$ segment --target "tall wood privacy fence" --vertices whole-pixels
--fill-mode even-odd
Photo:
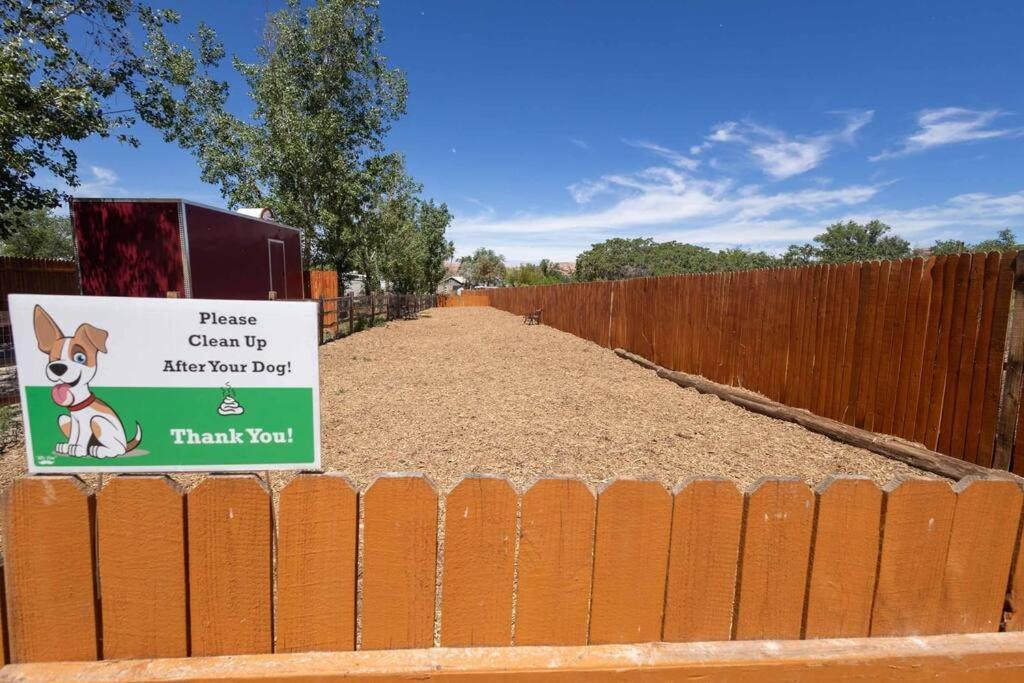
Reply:
[[[488,290],[484,292],[476,291],[464,291],[460,294],[456,295],[442,295],[438,297],[438,307],[445,307],[482,306],[491,306],[489,292],[496,290]]]
[[[543,307],[544,323],[610,348],[621,347],[668,368],[703,376],[716,382],[751,389],[777,401],[862,428],[923,443],[930,449],[985,466],[1008,468],[1015,440],[1017,453],[1013,470],[1024,474],[1024,411],[1019,414],[1021,357],[1024,353],[1024,294],[1017,297],[1018,315],[1010,315],[1015,282],[1024,291],[1024,272],[1015,253],[989,253],[783,269],[657,277],[618,281],[489,290],[490,305],[520,315]]]
[[[300,474],[282,490],[275,516],[270,495],[254,475],[210,476],[185,495],[170,479],[156,476],[117,476],[94,495],[72,476],[25,477],[14,482],[4,502],[7,661],[17,663],[409,648],[565,645],[927,635],[1019,631],[1024,568],[1014,557],[1019,539],[1023,492],[1015,481],[910,479],[883,487],[859,477],[829,479],[814,489],[794,479],[765,479],[744,493],[726,479],[690,479],[671,491],[657,481],[618,480],[595,492],[576,479],[542,478],[520,495],[504,478],[466,477],[445,498],[446,514],[439,530],[439,495],[429,481],[419,476],[384,475],[359,494],[342,476]]]
[[[0,311],[8,311],[8,295],[14,293],[59,294],[81,294],[77,269],[75,262],[55,259],[45,259],[14,257],[0,257]]]

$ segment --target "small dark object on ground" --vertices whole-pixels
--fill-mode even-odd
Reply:
[[[543,309],[537,309],[531,313],[524,316],[524,324],[533,325],[540,324],[542,315]]]

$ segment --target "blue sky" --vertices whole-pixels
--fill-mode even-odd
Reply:
[[[1024,3],[1013,1],[856,2],[729,1],[537,2],[385,0],[381,11],[388,59],[407,73],[410,89],[408,112],[389,134],[388,147],[406,153],[409,169],[430,196],[447,203],[457,217],[450,231],[458,256],[488,245],[512,260],[570,259],[593,243],[615,236],[681,240],[716,247],[739,246],[777,251],[791,243],[807,241],[833,220],[881,218],[917,246],[950,236],[977,241],[1009,226],[1024,240],[1024,62],[1019,43],[1024,26]],[[109,140],[89,140],[78,146],[83,184],[74,194],[114,196],[179,196],[224,206],[217,187],[202,184],[192,156],[141,127],[142,148],[133,149]],[[266,12],[280,2],[187,2],[174,3],[188,28],[201,19],[214,26],[230,53],[252,59]],[[248,107],[240,88],[232,103],[243,113]]]

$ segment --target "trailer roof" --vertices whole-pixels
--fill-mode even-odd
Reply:
[[[165,198],[157,197],[135,198],[127,198],[118,197],[114,198],[100,197],[72,197],[71,202],[139,203],[164,203],[171,202],[194,206],[264,223],[276,227],[299,231],[300,229],[280,222],[268,220],[247,214],[186,199],[170,197]]]

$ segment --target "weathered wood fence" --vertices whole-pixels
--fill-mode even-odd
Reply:
[[[1024,411],[1020,411],[1020,369],[1024,348],[1024,269],[1015,252],[956,255],[814,267],[673,276],[616,281],[488,290],[490,305],[520,315],[543,307],[544,323],[611,348],[621,347],[670,369],[697,374],[719,383],[751,389],[777,401],[862,428],[923,443],[930,449],[975,463],[1008,469],[1016,442],[1015,472],[1024,473]]]
[[[56,259],[9,257],[0,257],[0,311],[8,311],[8,295],[14,293],[59,294],[81,294],[76,262]]]
[[[1024,566],[1017,558],[1023,492],[1016,481],[909,479],[881,488],[866,478],[834,477],[814,488],[794,479],[765,479],[745,492],[726,479],[690,479],[671,491],[658,481],[617,480],[595,492],[576,479],[542,478],[520,494],[503,478],[467,476],[444,499],[446,512],[439,526],[439,494],[429,481],[419,476],[385,474],[360,493],[342,476],[305,474],[283,488],[274,512],[271,496],[254,475],[213,475],[186,494],[165,476],[116,476],[95,494],[69,476],[24,477],[14,482],[4,502],[7,661],[16,663],[443,647],[526,646],[920,636],[1021,630]]]
[[[421,294],[374,293],[370,295],[323,298],[318,299],[319,308],[318,313],[321,344],[352,333],[366,326],[371,326],[380,320],[414,319],[422,311],[435,305],[437,297],[433,295]]]

